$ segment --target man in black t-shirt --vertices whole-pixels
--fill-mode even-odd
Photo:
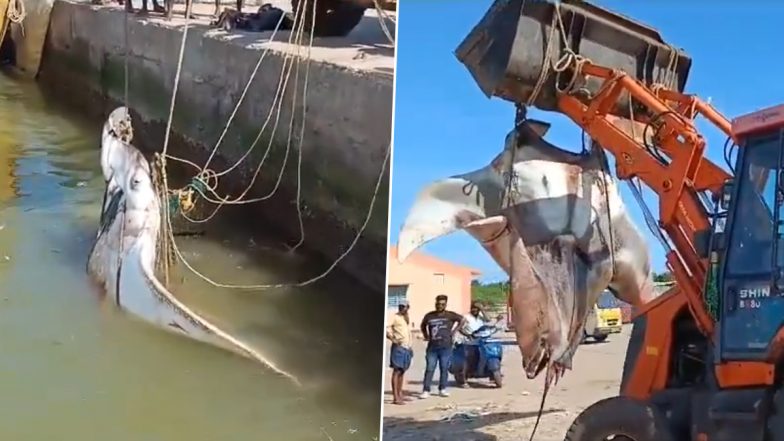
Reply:
[[[465,320],[461,315],[446,309],[448,299],[446,295],[438,295],[436,299],[435,310],[425,314],[421,324],[421,331],[427,343],[426,354],[426,367],[423,384],[423,391],[419,398],[429,398],[434,371],[437,363],[439,367],[439,395],[443,397],[449,396],[446,390],[449,364],[452,353],[453,338],[455,330],[464,328]]]

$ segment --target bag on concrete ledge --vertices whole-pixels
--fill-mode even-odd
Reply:
[[[263,4],[256,13],[242,13],[230,8],[225,8],[216,21],[212,22],[212,26],[220,27],[228,31],[234,29],[257,32],[271,31],[275,29],[282,16],[283,16],[279,30],[290,30],[293,26],[293,19],[281,9],[268,4]]]

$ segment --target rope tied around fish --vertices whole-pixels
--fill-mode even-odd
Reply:
[[[296,175],[296,208],[299,227],[299,239],[293,246],[288,246],[290,253],[299,248],[305,242],[301,177],[303,141],[305,137],[305,124],[308,107],[307,103],[311,56],[315,33],[310,32],[308,44],[304,42],[306,14],[305,7],[318,8],[318,0],[311,2],[300,2],[294,12],[294,25],[289,35],[288,44],[296,46],[296,53],[285,52],[276,91],[270,110],[254,140],[244,153],[230,166],[218,172],[210,167],[261,65],[272,45],[265,46],[211,153],[203,165],[170,154],[168,150],[177,93],[182,71],[185,48],[190,22],[190,2],[187,6],[162,151],[158,154],[152,164],[156,189],[161,205],[163,224],[161,230],[161,247],[181,262],[198,277],[216,287],[250,290],[301,287],[317,282],[330,274],[355,247],[364,233],[372,216],[391,153],[391,145],[387,146],[364,222],[356,229],[354,239],[322,273],[302,281],[285,283],[242,285],[217,282],[194,268],[181,253],[174,239],[172,217],[179,215],[190,223],[205,223],[212,219],[223,206],[254,203],[270,199],[277,191],[280,186],[294,138],[298,141]],[[302,108],[298,136],[294,132],[296,111],[291,111],[285,154],[273,189],[265,195],[253,198],[246,197],[254,186],[264,164],[269,157],[280,118],[284,97],[293,74],[294,91],[290,109]],[[219,194],[219,178],[233,171],[249,158],[269,127],[272,132],[267,134],[269,142],[249,183],[237,198]],[[168,159],[191,166],[197,172],[183,188],[170,189],[166,169]],[[129,110],[128,81],[129,34],[126,16],[125,43],[125,103]],[[215,204],[212,212],[201,218],[193,217],[198,211],[199,200]],[[128,114],[127,129],[123,123],[122,139],[129,143],[134,138]],[[300,82],[300,65],[305,57],[304,79],[301,91],[302,103],[298,103],[297,86]],[[268,41],[274,41],[283,21],[282,14]],[[164,273],[168,282],[168,270],[176,259],[167,257]],[[310,30],[315,28],[316,13],[310,13]],[[306,46],[306,53],[303,58],[299,50]]]

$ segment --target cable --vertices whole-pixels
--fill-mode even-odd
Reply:
[[[265,131],[268,125],[276,106],[280,100],[282,100],[285,93],[285,86],[287,85],[290,72],[290,66],[289,62],[294,56],[287,52],[284,57],[281,69],[281,75],[279,78],[277,87],[270,110],[259,132],[251,145],[241,157],[231,166],[217,174],[219,177],[229,173],[241,164],[251,153]],[[290,33],[287,44],[291,45],[294,38],[300,35],[301,29],[303,25],[301,15],[304,9],[302,5],[303,2],[299,2],[294,14],[294,28]],[[268,150],[263,157],[266,158]],[[277,127],[276,125],[273,130]]]
[[[306,280],[298,282],[272,284],[242,285],[227,284],[216,282],[193,268],[190,264],[184,257],[177,246],[173,236],[173,229],[170,216],[166,216],[170,238],[175,253],[180,260],[184,263],[186,267],[203,280],[216,287],[253,290],[270,289],[292,287],[304,287],[322,279],[332,272],[337,265],[352,251],[369,223],[377,198],[379,190],[385,174],[391,151],[391,144],[387,149],[368,209],[366,217],[349,246],[325,271],[318,275]]]
[[[129,35],[129,13],[128,8],[124,8],[124,44],[125,44],[123,60],[124,68],[124,105],[126,110],[125,135],[122,139],[124,142],[128,143],[132,142],[133,136],[133,128],[131,122],[129,92],[129,54],[130,50]],[[130,2],[132,0],[125,0]]]
[[[269,155],[280,118],[285,90],[291,75],[291,68],[295,58],[299,69],[299,49],[304,26],[299,18],[303,8],[297,8],[295,15],[295,26],[287,41],[291,44],[293,38],[298,38],[296,42],[298,49],[297,56],[287,53],[284,57],[281,73],[272,105],[262,127],[250,148],[230,167],[218,173],[206,167],[201,167],[199,172],[185,188],[175,191],[182,196],[185,193],[190,194],[185,198],[192,206],[191,195],[194,191],[207,201],[217,204],[214,210],[207,217],[200,219],[195,219],[187,215],[187,210],[182,210],[182,214],[185,219],[193,223],[205,223],[215,216],[221,207],[226,204],[241,204],[261,201],[269,198],[276,192],[285,170],[285,164],[281,167],[276,184],[272,191],[263,197],[252,200],[246,200],[242,199],[252,187],[259,172]],[[277,113],[270,141],[252,180],[239,197],[232,199],[220,196],[217,192],[218,178],[228,173],[238,166],[245,160],[255,147],[268,125],[273,113]],[[212,152],[208,162],[213,158],[220,141],[227,131],[233,117],[231,116],[219,140]],[[290,148],[290,139],[287,144],[285,160],[287,161]],[[252,76],[246,84],[244,95],[253,79]],[[176,159],[193,166],[193,163],[181,158]],[[236,104],[233,114],[235,114],[242,100]],[[258,68],[264,55],[263,53],[256,66]],[[214,197],[207,195],[205,191],[210,192]],[[297,28],[296,23],[301,23]]]
[[[214,172],[206,167],[200,167],[201,171],[193,180],[204,185],[204,189],[191,184],[185,189],[174,191],[169,190],[166,169],[166,159],[172,159],[199,169],[198,165],[191,161],[169,155],[167,150],[171,127],[173,111],[180,76],[188,22],[186,17],[186,23],[181,44],[174,89],[172,97],[163,150],[157,157],[156,165],[159,175],[160,200],[166,201],[173,195],[177,193],[182,196],[183,191],[195,191],[207,200],[220,204],[248,203],[266,199],[272,194],[251,200],[242,200],[253,184],[271,148],[273,136],[278,123],[282,106],[283,96],[291,71],[291,65],[287,62],[292,58],[297,58],[297,80],[298,78],[300,57],[286,56],[279,81],[278,88],[272,108],[257,138],[245,154],[235,164],[219,173]],[[162,244],[165,249],[171,248],[172,253],[193,273],[214,286],[227,288],[246,289],[262,289],[306,286],[324,278],[353,250],[369,223],[378,194],[391,153],[391,144],[387,149],[369,206],[366,218],[346,250],[321,274],[302,282],[258,285],[234,285],[215,282],[195,269],[184,257],[177,246],[174,236],[169,204],[162,208],[164,224],[163,232],[165,237]],[[232,170],[248,156],[263,132],[277,104],[276,120],[267,150],[255,172],[253,180],[238,198],[231,200],[219,196],[216,191],[218,178]],[[303,95],[303,119],[300,131],[298,163],[297,190],[297,209],[300,228],[300,239],[292,250],[300,246],[304,241],[304,229],[301,210],[301,177],[302,145],[307,107],[306,99],[310,65],[310,53],[314,36],[311,32]],[[288,39],[298,37],[297,45],[301,47],[301,39],[304,29],[304,18],[299,19],[302,8],[297,8],[294,22],[300,24]],[[215,215],[217,208],[208,218],[198,220],[190,218],[185,211],[181,209],[181,214],[192,222],[205,222]],[[227,129],[226,126],[207,163],[214,157],[218,145],[224,136]],[[294,118],[292,113],[286,159],[289,150]],[[230,124],[243,97],[241,97],[227,123]],[[214,193],[219,199],[211,199],[203,190]],[[272,193],[276,190],[285,167],[283,167]],[[258,60],[256,68],[262,62]],[[312,14],[314,22],[316,14]],[[247,90],[247,84],[243,96]]]
[[[168,145],[170,139],[174,108],[175,108],[176,97],[179,86],[185,49],[190,22],[191,13],[193,1],[188,1],[186,7],[185,18],[179,53],[177,66],[170,105],[162,152],[162,156],[165,166],[165,159],[167,155]],[[129,2],[131,0],[124,0]]]
[[[655,139],[663,126],[654,127],[654,124],[660,119],[669,114],[676,116],[685,125],[687,124],[683,119],[682,115],[672,110],[668,110],[666,111],[655,115],[644,125],[642,142],[646,150],[650,154],[662,164],[667,164],[667,160],[662,155],[658,147],[649,143],[648,140],[649,129],[653,128],[656,130],[650,138]]]
[[[213,217],[224,204],[243,204],[257,202],[270,198],[275,191],[263,197],[250,200],[243,200],[244,196],[251,190],[262,167],[270,153],[279,121],[283,97],[291,72],[291,61],[295,58],[300,58],[287,53],[284,58],[277,88],[270,111],[255,139],[251,145],[246,151],[233,165],[218,173],[214,172],[206,167],[194,178],[204,189],[193,186],[195,191],[208,201],[219,205],[207,218],[199,221],[205,221]],[[217,178],[228,173],[237,167],[250,155],[266,129],[277,106],[276,118],[267,148],[250,182],[240,196],[236,198],[221,197],[217,192]],[[295,28],[289,38],[289,45],[296,36],[301,38],[304,28],[304,20],[299,17],[304,8],[298,7],[295,13]],[[214,178],[214,185],[210,185],[204,178],[206,174]],[[210,192],[214,197],[207,196],[204,191]]]
[[[392,19],[389,14],[380,7],[379,0],[374,0],[374,5],[378,14],[378,19],[383,32],[390,43],[394,46],[395,44],[395,38],[391,34],[385,22],[388,19],[396,25],[396,20]]]
[[[299,230],[299,240],[290,248],[290,252],[296,250],[303,244],[305,239],[304,224],[302,217],[301,202],[301,176],[302,152],[305,130],[305,124],[308,106],[307,101],[312,48],[314,35],[311,31],[308,48],[303,91],[302,120],[298,145],[296,205]],[[281,181],[284,168],[282,167],[275,186],[271,192],[264,196],[256,198],[243,200],[242,198],[252,186],[253,180],[241,196],[233,200],[220,197],[214,190],[217,186],[217,181],[213,186],[203,180],[203,176],[196,177],[205,184],[205,187],[219,199],[214,199],[208,196],[200,189],[195,189],[205,200],[218,204],[216,208],[206,219],[200,220],[192,219],[183,214],[186,219],[197,223],[206,221],[213,217],[221,206],[225,204],[242,204],[258,202],[269,199],[276,191]],[[294,20],[300,23],[299,30],[300,39],[304,28],[304,13],[302,20]],[[254,176],[254,180],[269,151],[269,147],[264,157]],[[315,14],[312,14],[311,30],[315,25]],[[286,152],[287,159],[290,146],[290,136]],[[297,79],[299,70],[299,60],[298,58],[297,71]],[[315,0],[313,7],[317,8],[317,0]],[[292,105],[292,112],[296,106]],[[295,79],[295,85],[299,81]],[[293,126],[293,112],[292,114],[292,124]],[[291,125],[289,133],[291,135]]]
[[[10,0],[7,11],[6,16],[10,22],[21,25],[26,17],[26,8],[23,0]],[[22,27],[22,32],[24,36],[24,31]]]
[[[631,191],[642,211],[647,225],[650,231],[657,239],[660,243],[665,251],[669,252],[671,249],[666,238],[662,232],[655,218],[651,212],[647,204],[644,200],[642,194],[642,187],[637,178],[633,178],[626,181]]]
[[[539,76],[526,103],[526,106],[532,106],[540,93],[543,86],[549,76],[551,63],[552,51],[556,34],[556,11],[555,9],[551,21],[547,44],[543,58],[542,65]],[[526,1],[524,0],[521,9],[521,14],[525,7]]]
[[[735,173],[735,168],[732,162],[732,153],[736,150],[738,146],[734,141],[731,136],[728,136],[725,141],[723,149],[723,154],[725,162],[729,169],[734,176]]]
[[[274,101],[267,119],[253,144],[246,154],[231,167],[218,174],[209,169],[205,169],[193,179],[203,184],[204,189],[194,186],[190,187],[207,201],[217,204],[211,214],[202,219],[193,219],[185,215],[186,219],[194,223],[205,223],[214,217],[222,206],[226,204],[246,204],[267,200],[275,194],[281,182],[288,159],[291,143],[291,133],[295,113],[296,101],[296,91],[293,95],[292,111],[289,130],[289,136],[284,157],[284,161],[280,168],[275,186],[268,194],[257,198],[246,200],[242,198],[251,190],[260,171],[271,151],[275,133],[280,120],[284,94],[291,75],[291,69],[295,59],[297,64],[295,86],[298,82],[300,58],[298,50],[296,55],[287,55],[284,59],[284,64]],[[272,114],[277,109],[273,131],[268,146],[256,170],[252,179],[240,196],[231,200],[226,197],[221,197],[217,193],[218,178],[240,164],[259,140]],[[297,38],[296,42],[298,49],[301,45],[301,39],[305,26],[302,24],[291,33]],[[208,190],[215,198],[209,197],[203,190]],[[212,178],[214,183],[210,183],[207,178]]]
[[[302,218],[301,195],[301,176],[302,154],[303,143],[305,132],[305,126],[307,110],[308,107],[307,102],[310,68],[311,64],[311,50],[313,45],[314,33],[310,32],[310,41],[308,47],[303,92],[302,117],[301,122],[298,149],[297,175],[296,206],[300,238],[296,244],[291,248],[291,252],[297,249],[303,244],[305,240],[304,223]],[[311,29],[315,29],[315,12],[312,18]],[[314,11],[317,6],[318,0],[314,0]]]
[[[263,61],[270,49],[271,45],[267,44],[265,48],[261,53],[247,82],[230,116],[225,125],[223,130],[216,143],[210,155],[204,165],[202,169],[206,169],[214,157],[226,134],[238,111],[240,106],[244,100],[249,89]],[[282,14],[271,34],[268,43],[274,41],[276,35],[286,15]]]

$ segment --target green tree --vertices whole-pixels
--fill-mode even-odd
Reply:
[[[484,283],[475,280],[472,284],[472,300],[481,302],[488,306],[496,306],[506,304],[509,290],[509,281]]]
[[[659,273],[655,273],[653,274],[653,278],[654,282],[660,283],[663,282],[669,282],[674,280],[672,274],[668,271],[664,271],[666,272]]]

